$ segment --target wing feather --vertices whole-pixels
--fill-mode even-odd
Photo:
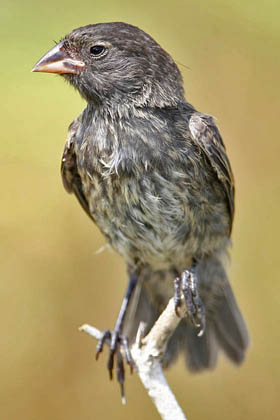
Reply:
[[[190,117],[189,126],[193,139],[203,152],[210,163],[217,176],[224,188],[227,198],[229,211],[231,219],[231,228],[234,215],[234,179],[229,160],[228,159],[224,143],[217,127],[212,117],[208,115],[196,112]]]
[[[62,158],[61,169],[61,173],[63,184],[67,192],[75,194],[79,202],[88,215],[92,220],[92,216],[90,213],[88,202],[84,194],[82,186],[82,181],[80,176],[78,172],[76,154],[74,148],[75,140],[77,132],[79,127],[80,121],[80,117],[79,117],[73,121],[69,127],[67,141],[64,150]]]

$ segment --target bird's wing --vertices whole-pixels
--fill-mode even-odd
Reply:
[[[203,152],[210,163],[218,178],[223,186],[228,200],[228,204],[231,221],[231,228],[234,215],[234,179],[229,160],[226,154],[226,150],[222,138],[212,117],[208,115],[196,112],[190,117],[189,126],[193,139]]]
[[[83,191],[81,178],[78,172],[77,165],[76,156],[74,148],[75,138],[79,127],[80,121],[80,117],[79,117],[73,121],[69,127],[68,132],[67,142],[66,142],[62,158],[61,169],[61,173],[63,184],[67,192],[75,194],[79,202],[88,215],[92,218],[90,212],[88,203]]]

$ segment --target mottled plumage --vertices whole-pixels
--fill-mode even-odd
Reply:
[[[185,351],[189,367],[194,371],[214,367],[220,347],[235,362],[242,362],[248,342],[247,331],[227,278],[225,264],[234,214],[234,180],[221,136],[212,117],[198,112],[185,99],[181,75],[172,58],[148,35],[136,27],[122,23],[106,23],[78,28],[64,38],[57,47],[54,54],[62,54],[64,58],[53,59],[54,67],[50,67],[50,59],[46,55],[34,70],[60,72],[86,99],[87,105],[82,114],[71,124],[62,162],[62,178],[66,190],[75,194],[82,206],[104,235],[111,246],[126,259],[129,274],[137,276],[137,285],[125,324],[125,330],[132,340],[140,320],[144,319],[150,327],[173,293],[173,280],[196,261],[199,292],[206,309],[206,331],[202,337],[197,337],[197,331],[187,319],[182,321],[170,340],[163,364],[168,365],[181,349]]]

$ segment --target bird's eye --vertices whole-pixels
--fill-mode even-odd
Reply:
[[[95,45],[90,48],[90,54],[96,57],[101,57],[99,56],[103,55],[106,50],[106,48],[102,45]]]

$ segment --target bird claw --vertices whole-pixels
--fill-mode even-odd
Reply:
[[[190,320],[195,327],[199,328],[198,336],[202,336],[204,334],[206,326],[205,309],[204,305],[199,295],[198,290],[197,282],[196,265],[192,264],[194,265],[188,270],[186,270],[182,273],[181,277],[177,277],[174,281],[174,292],[175,312],[179,317],[179,309],[182,304],[182,294],[183,294],[187,310],[187,315]]]
[[[117,362],[116,368],[117,374],[117,379],[121,387],[121,391],[122,401],[125,402],[124,384],[125,376],[124,361],[129,365],[131,373],[133,372],[133,368],[134,364],[130,351],[128,343],[127,337],[122,335],[116,330],[112,331],[108,330],[105,330],[102,335],[97,345],[96,350],[96,360],[98,360],[100,354],[103,350],[105,342],[109,341],[109,356],[107,364],[107,368],[109,372],[109,376],[111,381],[113,378],[113,372],[115,361],[115,357]]]

